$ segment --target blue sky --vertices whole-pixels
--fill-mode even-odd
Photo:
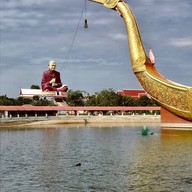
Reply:
[[[85,30],[84,25],[85,14],[81,16],[85,1],[86,0],[1,0],[0,15],[0,95],[6,95],[9,97],[18,97],[20,88],[30,88],[31,84],[40,85],[42,73],[47,69],[48,62],[53,59],[57,61],[57,70],[61,72],[61,78],[63,83],[68,85],[71,90],[84,90],[92,94],[103,89],[113,88],[114,90],[129,89],[139,89],[141,88],[137,80],[132,71],[129,56],[127,38],[124,22],[117,12],[106,8],[101,5],[87,1],[86,12],[89,27]],[[192,0],[127,0],[137,19],[145,47],[147,52],[151,46],[155,56],[157,69],[167,78],[175,82],[191,86],[192,80]]]

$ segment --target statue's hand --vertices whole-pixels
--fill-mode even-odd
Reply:
[[[58,86],[58,83],[52,83],[52,86]]]
[[[50,82],[50,84],[55,83],[56,82],[56,78],[53,78]]]

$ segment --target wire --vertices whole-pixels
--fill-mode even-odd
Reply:
[[[61,71],[64,67],[65,66],[66,66],[68,62],[72,48],[75,41],[75,37],[76,38],[80,23],[85,9],[86,12],[86,0],[85,1],[85,3],[84,3],[82,11],[79,19],[78,24],[73,37],[70,45],[68,51],[64,60],[65,60],[61,68]]]
[[[85,1],[85,9],[84,7],[85,13],[85,19],[87,19],[86,12],[86,0]]]

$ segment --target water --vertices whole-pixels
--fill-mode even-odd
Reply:
[[[175,191],[192,192],[192,133],[182,132],[161,131],[158,126],[149,126],[149,129],[155,133],[153,136],[142,136],[138,134],[142,126],[117,125],[101,127],[102,126],[83,125],[79,126],[68,127],[66,126],[54,128],[40,129],[21,129],[13,130],[5,129],[0,131],[1,156],[0,165],[0,192],[7,192],[77,192],[126,192],[130,191],[139,192],[169,192]],[[80,167],[75,165],[81,163]]]

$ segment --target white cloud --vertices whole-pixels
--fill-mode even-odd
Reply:
[[[169,43],[169,44],[174,46],[177,47],[189,47],[187,48],[191,47],[192,49],[192,37],[182,37],[184,38],[180,38],[176,39],[176,38],[171,40]]]
[[[26,86],[40,82],[41,74],[47,67],[48,60],[55,59],[58,63],[58,71],[64,63],[75,34],[85,0],[2,0],[1,13],[1,57],[0,72],[1,94],[5,94],[17,96],[19,85]],[[99,4],[91,3],[87,1],[87,9],[88,29],[83,29],[84,15],[83,15],[69,55],[68,62],[62,71],[64,80],[70,83],[70,88],[75,89],[82,89],[92,92],[101,88],[109,86],[116,89],[136,87],[138,83],[131,69],[127,41],[127,36],[125,27],[121,17],[119,17],[117,12],[108,9]],[[185,60],[187,61],[191,59],[192,36],[191,37],[192,25],[192,17],[191,13],[192,7],[191,1],[143,0],[129,1],[132,9],[137,18],[145,46],[153,48],[157,62],[163,64],[158,66],[169,78],[174,76],[173,80],[180,83],[192,82],[192,76],[188,73],[181,77],[177,75],[180,69],[178,65]],[[174,70],[167,70],[167,66],[174,66]],[[27,75],[23,75],[23,71],[17,69],[23,69],[23,65]],[[11,81],[6,81],[6,77],[10,77]],[[111,79],[106,79],[106,72]],[[27,78],[21,80],[17,77]],[[90,85],[85,82],[91,81]],[[187,70],[190,71],[189,64]]]
[[[60,0],[46,0],[46,2],[43,0],[2,0],[2,5],[3,3],[4,7],[9,8],[14,8],[19,6],[22,7],[30,7],[36,5],[42,5],[46,3],[47,4],[51,3],[55,3],[59,1]]]
[[[112,39],[119,40],[126,40],[127,39],[127,35],[120,33],[118,33],[112,36],[114,38]]]

